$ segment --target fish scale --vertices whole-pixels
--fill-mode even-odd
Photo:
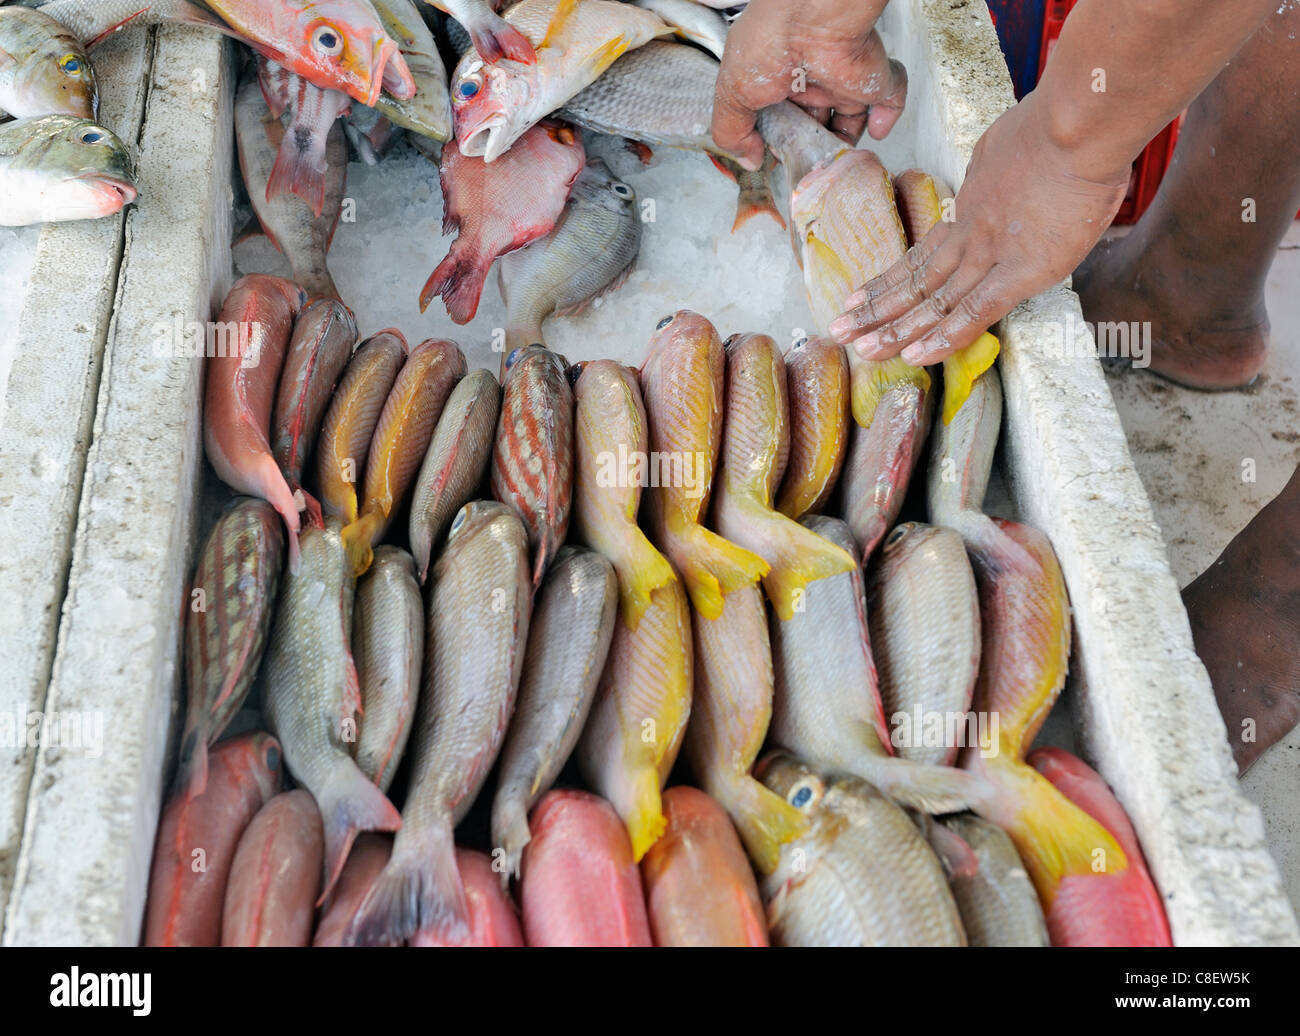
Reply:
[[[813,338],[794,345],[786,355],[787,384],[790,419],[790,454],[776,504],[777,509],[795,521],[810,512],[817,513],[827,504],[836,487],[846,456],[850,419],[850,369],[843,347],[827,339]]]

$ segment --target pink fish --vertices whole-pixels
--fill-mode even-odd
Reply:
[[[390,857],[393,840],[392,836],[367,831],[357,836],[335,885],[322,907],[320,918],[312,942],[313,946],[343,946],[345,934],[357,910]]]

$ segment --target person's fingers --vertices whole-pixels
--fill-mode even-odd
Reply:
[[[716,83],[711,132],[715,143],[723,150],[736,156],[739,164],[751,171],[757,171],[762,165],[765,148],[763,140],[755,128],[756,112],[732,85],[730,76],[720,74]]]
[[[856,341],[852,345],[864,359],[886,359],[901,352],[942,324],[947,317],[965,305],[984,279],[986,271],[973,263],[959,264],[949,277],[932,290],[923,301],[886,322]]]
[[[868,119],[868,113],[865,109],[861,111],[844,111],[838,108],[834,112],[830,124],[830,129],[838,136],[852,146],[856,146],[866,127]]]
[[[938,325],[903,350],[903,359],[914,366],[929,366],[972,344],[986,331],[1011,310],[1019,296],[1005,265],[994,267],[985,278],[970,291],[964,294],[951,311]]]
[[[891,59],[888,64],[890,76],[889,85],[886,93],[872,104],[867,122],[867,130],[872,139],[880,140],[885,138],[901,116],[905,107],[908,82],[906,70],[902,63]]]
[[[830,121],[831,111],[830,107],[805,106],[801,105],[813,120],[824,126]]]
[[[845,311],[832,321],[828,329],[834,339],[847,345],[863,334],[874,330],[918,305],[956,269],[960,260],[960,249],[956,246],[940,248],[945,236],[931,233],[885,272],[849,296],[844,303]]]

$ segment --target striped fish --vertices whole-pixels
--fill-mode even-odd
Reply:
[[[540,345],[529,345],[509,357],[491,469],[491,486],[495,498],[513,508],[522,518],[534,551],[533,584],[535,590],[566,537],[569,521],[573,479],[573,398],[562,358]]]

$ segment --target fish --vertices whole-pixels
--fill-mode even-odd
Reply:
[[[463,507],[453,522],[446,547],[437,564],[428,609],[423,687],[416,719],[416,742],[402,824],[388,865],[372,887],[348,930],[349,944],[400,944],[421,930],[438,939],[456,939],[466,934],[469,918],[465,889],[454,856],[453,829],[471,807],[499,752],[514,705],[528,633],[531,600],[526,532],[515,513],[498,502],[477,500]]]
[[[771,873],[779,863],[780,846],[806,833],[808,823],[800,812],[753,777],[751,769],[767,735],[772,709],[774,678],[766,610],[761,592],[753,585],[727,595],[721,616],[710,620],[695,612],[692,627],[695,656],[695,678],[691,716],[683,746],[700,786],[726,809],[759,873]]]
[[[294,194],[307,203],[316,219],[321,219],[326,201],[326,175],[329,171],[327,140],[339,119],[350,111],[352,99],[338,91],[320,89],[309,81],[270,61],[259,59],[259,82],[272,119],[280,119],[287,111],[290,121],[282,134],[276,157],[265,188],[265,201],[269,203],[287,194]]]
[[[271,427],[273,456],[295,500],[300,499],[311,524],[320,526],[322,517],[321,504],[303,489],[301,482],[303,468],[315,445],[320,425],[336,384],[350,358],[357,339],[357,326],[351,310],[334,299],[319,299],[305,305],[294,324],[276,394]]]
[[[974,728],[967,720],[980,663],[980,611],[974,576],[960,535],[945,527],[906,523],[892,530],[868,581],[868,615],[882,701],[893,731],[892,742],[899,757],[936,765],[952,765]],[[936,725],[944,736],[930,736]]]
[[[601,555],[588,549],[564,547],[549,570],[534,601],[516,707],[502,752],[491,817],[492,845],[502,851],[500,876],[503,883],[520,873],[520,858],[531,837],[527,814],[540,797],[548,791],[568,759],[586,722],[612,639],[618,604],[618,586],[612,565]]]
[[[403,549],[390,545],[376,547],[372,566],[358,584],[354,603],[351,645],[356,666],[362,706],[355,751],[357,766],[386,794],[400,765],[412,725],[419,691],[424,648],[424,611],[412,557]]]
[[[695,788],[679,784],[662,793],[667,830],[641,861],[641,873],[654,946],[760,947],[769,945],[764,909],[747,856],[725,811],[710,796]]]
[[[541,799],[529,819],[534,835],[524,850],[520,888],[521,913],[525,942],[529,947],[648,947],[653,945],[640,875],[624,826],[606,800],[579,790],[552,790]]]
[[[728,339],[725,431],[713,513],[714,524],[719,534],[762,557],[771,567],[762,580],[766,595],[779,619],[791,618],[809,585],[817,580],[852,570],[857,563],[850,553],[772,509],[774,493],[781,480],[789,456],[790,440],[785,366],[782,355],[771,337],[759,334],[741,334]]]
[[[285,576],[265,663],[264,715],[283,746],[286,765],[298,783],[312,792],[322,817],[325,841],[324,874],[320,903],[326,899],[337,880],[356,834],[362,830],[393,831],[401,827],[401,816],[379,788],[366,777],[352,757],[361,699],[358,677],[349,644],[355,586],[337,519],[327,518],[323,527],[309,526],[302,533],[300,569]]]
[[[650,605],[652,593],[676,582],[677,576],[667,559],[655,549],[637,523],[644,480],[633,468],[635,458],[645,458],[648,448],[646,415],[635,371],[612,360],[597,360],[582,366],[575,387],[575,430],[574,521],[578,539],[607,558],[617,572],[620,623],[630,632],[635,632]],[[628,471],[618,472],[618,458],[627,458]]]
[[[1056,892],[1048,922],[1054,945],[1166,946],[1173,944],[1161,897],[1149,873],[1132,823],[1104,779],[1083,761],[1058,747],[1043,747],[1030,752],[1026,762],[1075,805],[1096,820],[1120,843],[1129,867],[1116,877],[1107,866],[1099,874],[1095,866],[1092,873],[1073,874],[1063,879]],[[1102,891],[1099,895],[1093,893],[1094,886]]]
[[[978,870],[973,875],[948,878],[960,912],[964,929],[970,946],[1049,946],[1050,942],[1037,895],[1012,842],[996,825],[970,814],[961,814],[943,819],[942,825],[963,840],[975,854]]]
[[[409,524],[409,540],[421,583],[425,583],[431,560],[447,528],[461,507],[472,500],[484,480],[493,448],[501,401],[501,387],[490,371],[477,368],[457,383],[446,401],[413,488]]]
[[[777,222],[782,229],[787,229],[787,225],[776,204],[771,183],[771,175],[776,163],[768,154],[759,170],[749,171],[730,158],[712,156],[714,166],[735,183],[738,189],[737,209],[731,230],[735,233],[756,215],[767,214]]]
[[[307,203],[294,194],[282,194],[268,201],[270,176],[287,134],[281,120],[272,117],[257,81],[250,78],[240,84],[235,105],[235,131],[241,171],[258,224],[269,240],[288,259],[293,280],[304,287],[310,297],[340,298],[328,268],[327,256],[342,209],[348,165],[346,138],[341,125],[332,125],[324,142],[324,190],[321,216],[314,216]]]
[[[639,861],[666,829],[659,794],[675,762],[691,712],[694,673],[690,610],[682,584],[675,579],[651,592],[649,603],[634,632],[623,622],[617,623],[593,706],[575,753],[586,784],[612,804],[628,829],[634,860]]]
[[[147,946],[216,946],[220,943],[224,894],[240,837],[264,803],[278,791],[281,777],[281,748],[276,738],[258,731],[216,743],[209,755],[209,783],[202,793],[190,798],[178,787],[164,806],[155,839],[144,922],[143,944]]]
[[[54,19],[90,52],[117,33],[127,28],[136,29],[171,23],[194,25],[238,37],[224,22],[186,0],[49,0],[43,3],[25,2],[23,7],[38,7],[41,13]]]
[[[353,353],[333,394],[321,425],[316,451],[319,496],[323,514],[341,518],[345,526],[358,518],[357,484],[361,482],[366,458],[381,412],[407,356],[407,343],[400,331],[390,328],[372,335]]]
[[[445,258],[434,270],[421,293],[420,306],[423,313],[436,295],[441,295],[452,320],[461,325],[473,319],[492,263],[498,258],[550,233],[563,211],[574,183],[585,164],[584,146],[569,127],[544,123],[529,129],[506,155],[490,165],[477,157],[466,157],[456,148],[444,148],[438,174],[444,199],[443,235],[457,234]]]
[[[187,708],[176,783],[190,801],[207,788],[209,747],[216,742],[244,703],[259,668],[266,645],[278,591],[285,549],[283,524],[275,511],[265,500],[239,497],[214,525],[202,549],[189,592],[185,628],[185,653]]]
[[[206,454],[218,476],[235,491],[267,500],[281,516],[287,532],[291,570],[298,565],[299,504],[272,451],[270,436],[272,407],[294,324],[307,301],[303,289],[282,278],[252,273],[238,280],[225,299],[215,328],[225,332],[227,339],[206,358],[203,422]],[[229,340],[232,328],[237,336],[235,343]]]
[[[826,339],[815,337],[798,340],[785,355],[790,434],[790,452],[776,501],[776,509],[796,522],[809,513],[821,513],[828,504],[837,485],[847,452],[850,429],[850,371],[843,347]]]
[[[505,377],[500,414],[489,471],[493,497],[512,508],[523,521],[534,556],[532,584],[535,590],[566,537],[571,513],[574,457],[573,434],[573,397],[562,359],[542,346],[529,346],[512,357]]]
[[[789,195],[793,205],[793,197],[807,175],[821,163],[831,160],[847,147],[844,141],[802,108],[789,101],[782,102],[763,108],[756,113],[756,128],[768,148],[785,170]],[[792,243],[796,256],[802,263],[801,244],[792,221]]]
[[[48,13],[27,8],[8,6],[0,9],[0,88],[0,112],[18,119],[48,115],[62,115],[89,121],[97,119],[99,98],[96,76],[85,47],[77,37]]]
[[[413,0],[370,0],[387,33],[397,43],[415,84],[414,97],[399,99],[382,92],[375,105],[379,113],[393,124],[440,143],[450,140],[453,130],[450,98],[447,73],[433,35]]]
[[[434,7],[452,16],[465,31],[481,61],[492,63],[504,59],[527,64],[533,64],[537,59],[533,43],[516,27],[496,13],[488,0],[429,0]]]
[[[901,808],[860,777],[824,772],[781,752],[761,761],[759,771],[766,786],[806,813],[811,825],[808,834],[783,848],[781,868],[761,881],[771,941],[780,946],[966,946],[958,909],[938,860],[915,825]]]
[[[692,0],[632,0],[635,4],[658,15],[673,31],[677,36],[704,48],[721,62],[729,26],[721,14]]]
[[[465,53],[452,73],[451,90],[455,134],[460,150],[467,156],[482,156],[489,164],[505,153],[526,130],[595,80],[624,53],[671,31],[657,16],[633,5],[603,0],[523,0],[506,11],[504,20],[522,33],[536,49],[536,61],[530,65],[514,61],[487,62],[479,53]]]
[[[897,754],[882,705],[865,603],[862,571],[856,566],[852,571],[820,580],[807,587],[800,610],[786,620],[774,619],[770,624],[775,689],[769,733],[770,741],[813,766],[858,776],[900,805],[929,813],[947,813],[981,804],[988,791],[976,777],[951,767],[924,764]],[[853,540],[845,523],[827,516],[807,515],[803,523],[828,540],[847,548]]]
[[[0,122],[0,226],[19,226],[100,218],[116,214],[138,198],[130,155],[122,141],[109,130],[93,121],[64,115],[47,115]]]
[[[492,861],[486,854],[457,847],[455,855],[457,867],[464,884],[467,909],[467,932],[459,937],[448,937],[425,931],[417,932],[408,943],[412,946],[470,947],[524,947],[523,935],[515,907],[502,887]]]
[[[401,101],[414,97],[417,86],[397,44],[386,32],[374,8],[365,0],[276,0],[272,4],[256,0],[206,0],[207,5],[260,55],[279,64],[318,87],[341,92],[361,103],[374,107],[384,89]]]
[[[650,421],[650,454],[643,463],[648,468],[651,456],[659,463],[644,475],[652,487],[648,493],[649,523],[655,538],[684,580],[695,611],[706,620],[720,617],[727,596],[753,584],[769,573],[768,561],[704,527],[723,431],[726,356],[713,324],[700,315],[683,309],[659,321],[639,376]]]
[[[313,946],[343,946],[346,932],[354,914],[376,878],[386,865],[391,852],[392,836],[365,832],[357,836],[338,880],[322,907],[312,941]]]
[[[640,249],[642,228],[633,188],[612,175],[602,161],[589,160],[574,183],[570,199],[552,231],[526,247],[506,255],[498,265],[499,288],[506,304],[505,357],[518,348],[543,342],[542,323],[549,315],[568,316],[582,312],[593,300],[617,289],[630,275]],[[583,0],[587,3],[604,3],[608,0]]]
[[[302,788],[276,795],[257,813],[239,841],[228,880],[223,908],[221,946],[308,946],[311,940],[314,916],[313,906],[320,886],[323,854],[323,832],[320,814],[311,793]]]
[[[343,539],[358,577],[370,567],[374,547],[383,539],[421,465],[448,396],[467,371],[465,357],[454,341],[430,338],[413,348],[394,382],[373,433],[366,462],[364,491],[358,519],[344,527]]]

